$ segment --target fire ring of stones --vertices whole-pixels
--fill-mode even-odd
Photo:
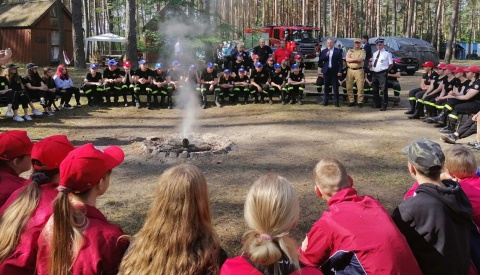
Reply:
[[[206,158],[218,155],[226,155],[229,151],[233,151],[237,150],[237,146],[233,142],[226,138],[216,135],[208,133],[195,133],[190,135],[187,139],[178,134],[168,134],[160,136],[148,137],[146,139],[143,143],[142,147],[146,154],[163,158],[184,158],[182,159],[190,158],[194,159],[199,158]]]

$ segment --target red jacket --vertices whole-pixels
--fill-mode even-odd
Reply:
[[[58,193],[56,188],[59,184],[53,183],[40,185],[42,191],[37,209],[34,212],[23,230],[17,247],[9,257],[4,261],[0,263],[0,274],[12,274],[21,275],[34,274],[35,270],[36,260],[38,248],[38,238],[43,228],[52,214],[52,209],[51,205]],[[14,192],[8,201],[0,211],[3,215],[4,210],[16,199],[23,188],[21,188]]]
[[[346,188],[335,194],[328,202],[328,209],[314,225],[304,242],[300,251],[301,255],[300,261],[310,266],[321,266],[323,274],[332,274],[338,270],[347,268],[360,274],[405,274],[412,275],[422,273],[404,237],[394,223],[390,216],[380,203],[368,196],[358,196],[356,190],[352,188]]]
[[[262,275],[264,274],[257,270],[254,266],[250,264],[244,256],[238,256],[234,258],[227,259],[221,268],[220,275],[235,275],[239,274],[258,275]],[[300,272],[295,270],[291,275],[322,275],[321,271],[315,268],[311,267],[303,267]]]
[[[0,207],[3,205],[14,191],[28,184],[27,180],[21,177],[19,177],[13,169],[7,166],[2,166],[0,169]]]
[[[83,233],[83,243],[76,260],[73,265],[72,271],[72,275],[97,274],[117,274],[120,262],[129,245],[129,241],[125,238],[119,239],[124,234],[121,228],[108,222],[103,214],[96,208],[91,206],[85,205],[86,213],[88,220],[88,227]],[[44,236],[44,230],[38,239],[39,251],[37,257],[37,264],[36,266],[38,275],[48,275],[49,251],[48,243]]]
[[[289,65],[291,56],[291,51],[285,48],[286,49],[277,48],[274,52],[272,57],[275,61],[276,63],[281,64],[282,61],[286,59],[287,59]]]

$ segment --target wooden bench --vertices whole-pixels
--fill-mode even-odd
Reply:
[[[323,98],[324,94],[323,92],[319,93],[316,91],[317,87],[315,84],[311,83],[307,83],[306,86],[304,93],[305,97],[318,97]],[[396,103],[400,102],[400,97],[391,95],[389,97],[389,101]],[[339,97],[340,95],[342,101],[348,101],[348,96],[345,92],[339,91]],[[365,103],[370,99],[374,100],[373,99],[373,94],[369,93],[365,93],[364,95],[364,99]],[[329,98],[333,100],[333,93],[329,93]],[[355,89],[354,91],[354,96],[356,100],[357,95]],[[341,87],[339,87],[340,91]]]

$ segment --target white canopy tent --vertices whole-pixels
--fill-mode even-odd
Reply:
[[[102,34],[86,38],[85,48],[85,52],[87,53],[88,43],[91,42],[116,42],[121,43],[123,44],[127,42],[127,39],[118,35],[110,33],[104,33],[106,34]]]

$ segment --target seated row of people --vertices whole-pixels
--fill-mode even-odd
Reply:
[[[212,225],[206,178],[198,168],[190,164],[184,164],[170,168],[161,175],[153,201],[142,228],[133,237],[125,236],[120,228],[108,222],[96,207],[96,199],[108,190],[113,169],[122,163],[125,154],[119,147],[111,146],[101,150],[90,144],[74,147],[64,135],[51,136],[33,144],[24,131],[13,130],[0,134],[0,184],[2,191],[0,201],[0,274],[269,274],[334,274],[346,271],[353,274],[473,274],[479,268],[477,251],[479,246],[478,239],[480,177],[475,174],[477,163],[471,151],[457,145],[444,152],[438,144],[421,138],[404,149],[408,158],[408,171],[416,181],[399,206],[391,216],[377,200],[368,196],[359,196],[353,186],[354,181],[341,162],[331,158],[322,159],[313,170],[316,195],[328,202],[328,209],[313,226],[300,247],[288,234],[298,223],[300,216],[299,200],[292,185],[287,179],[275,174],[268,174],[259,178],[250,188],[245,201],[244,216],[248,229],[243,236],[242,255],[229,259],[222,248],[219,237]],[[29,170],[32,164],[34,172],[28,181],[17,176]]]

